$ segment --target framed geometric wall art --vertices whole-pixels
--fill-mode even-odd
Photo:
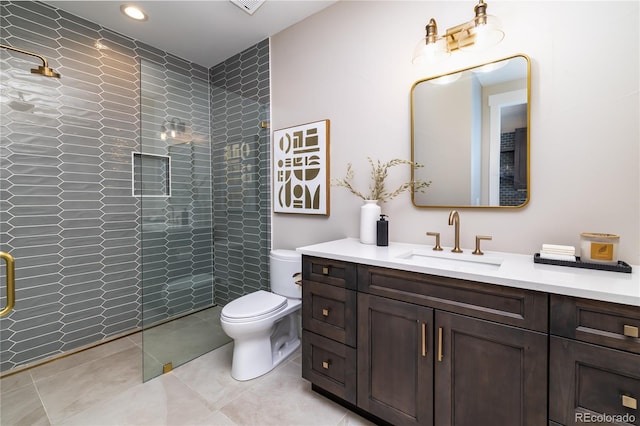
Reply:
[[[294,213],[320,215],[328,216],[330,212],[329,191],[329,136],[330,124],[329,119],[273,131],[273,206],[275,213]]]

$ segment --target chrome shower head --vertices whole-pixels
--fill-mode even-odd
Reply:
[[[48,77],[60,78],[60,74],[55,72],[53,69],[48,66],[48,63],[45,57],[41,55],[25,50],[6,45],[0,44],[0,48],[8,49],[9,50],[28,55],[37,57],[44,63],[37,68],[31,69],[31,73],[38,74]]]

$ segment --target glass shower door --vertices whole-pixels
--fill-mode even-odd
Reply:
[[[142,118],[141,150],[133,158],[135,181],[132,189],[141,202],[143,349],[144,381],[152,378],[230,341],[218,324],[220,308],[216,306],[214,298],[213,239],[211,191],[211,155],[209,137],[209,92],[207,79],[195,77],[188,73],[181,74],[144,59],[141,64],[141,98]]]

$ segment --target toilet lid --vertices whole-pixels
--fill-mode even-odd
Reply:
[[[287,304],[287,299],[282,296],[261,290],[245,295],[225,305],[222,311],[222,315],[227,318],[236,320],[243,319],[250,319],[258,317],[263,317],[281,310],[285,308]]]

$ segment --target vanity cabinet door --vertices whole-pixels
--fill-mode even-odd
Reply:
[[[540,333],[456,314],[436,310],[435,323],[435,424],[439,426],[469,426],[524,425],[536,426],[547,424],[547,334]]]
[[[640,401],[640,355],[558,337],[552,336],[550,342],[550,369],[549,376],[550,408],[549,413],[550,419],[566,426],[589,423],[596,424],[640,425],[640,414],[638,402]],[[609,416],[600,421],[598,415]]]
[[[358,296],[358,379],[357,406],[394,425],[433,425],[433,309],[417,305],[361,293]]]

